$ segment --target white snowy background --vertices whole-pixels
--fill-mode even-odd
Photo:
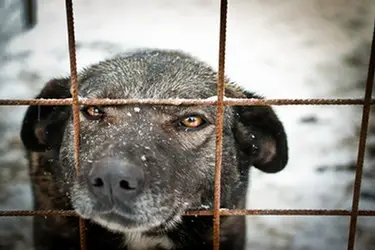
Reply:
[[[368,65],[370,44],[375,15],[375,0],[229,0],[228,18],[226,75],[246,88],[271,98],[302,98],[345,97],[362,98],[364,94],[364,83]],[[290,160],[286,169],[278,174],[268,175],[252,170],[248,208],[319,209],[351,209],[351,204],[358,137],[362,109],[358,106],[283,106],[275,108],[285,126],[289,138]],[[132,48],[144,47],[180,49],[189,52],[217,68],[219,19],[219,1],[207,0],[134,0],[75,0],[74,4],[78,67],[81,68]],[[65,5],[63,0],[38,0],[38,23],[33,29],[26,31],[21,29],[22,16],[20,0],[0,0],[0,98],[33,98],[50,78],[69,75],[69,67]],[[248,249],[263,250],[341,250],[347,248],[349,217],[319,216],[248,216]],[[26,107],[2,107],[0,113],[0,209],[30,209],[32,200],[27,175],[26,159],[18,136],[21,121]],[[0,249],[30,249],[31,234],[30,227],[31,217],[1,217],[0,222]],[[375,121],[371,121],[360,204],[361,209],[375,209]],[[375,250],[375,218],[364,217],[359,219],[356,243],[356,250]]]

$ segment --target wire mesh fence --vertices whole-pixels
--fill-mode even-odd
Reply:
[[[359,210],[359,202],[365,153],[366,140],[371,107],[375,102],[372,98],[372,93],[374,81],[375,63],[375,24],[373,35],[364,99],[244,99],[226,98],[224,86],[227,9],[227,0],[220,0],[220,26],[218,74],[217,87],[217,97],[213,99],[119,99],[80,99],[78,95],[78,88],[73,10],[72,0],[66,0],[66,12],[70,62],[70,77],[72,98],[62,99],[34,99],[26,100],[6,99],[0,100],[0,105],[71,105],[73,109],[75,160],[76,173],[78,174],[80,169],[79,160],[80,130],[80,120],[79,109],[80,105],[125,105],[129,104],[198,105],[216,105],[216,140],[214,196],[214,210],[187,211],[184,216],[213,216],[213,228],[214,250],[219,250],[220,234],[220,216],[268,215],[295,215],[318,216],[350,216],[350,226],[348,230],[348,250],[354,249],[358,216],[375,216],[375,210]],[[223,130],[223,119],[224,107],[228,105],[352,105],[361,105],[363,108],[354,185],[352,204],[351,210],[315,209],[253,209],[249,210],[227,209],[220,209],[220,189]],[[43,211],[0,211],[0,216],[79,216],[73,211],[48,210]],[[80,228],[81,250],[86,250],[85,221],[79,217]]]

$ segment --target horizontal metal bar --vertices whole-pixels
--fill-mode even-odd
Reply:
[[[364,99],[253,99],[231,98],[224,98],[224,105],[232,106],[241,105],[247,106],[252,105],[364,105]],[[217,105],[217,99],[210,98],[208,99],[79,99],[78,104],[81,105],[119,105],[138,104],[161,105]],[[63,105],[72,105],[72,98],[67,98],[65,99],[0,99],[0,106],[36,105],[44,105],[48,106]],[[371,99],[371,105],[375,105],[375,99]]]
[[[260,209],[252,210],[254,209],[246,210],[247,209],[241,210],[237,210],[221,209],[220,214],[224,216],[233,215],[278,215],[283,216],[288,215],[323,216],[351,216],[351,210],[337,210],[315,209]],[[190,211],[186,212],[185,216],[193,216],[197,214],[202,215],[212,215],[212,212],[209,210],[203,210],[199,211]],[[365,216],[375,216],[375,210],[360,210],[358,215]]]
[[[235,215],[237,216],[242,215],[270,215],[289,216],[293,215],[306,216],[350,216],[352,212],[349,210],[340,210],[318,209],[247,209],[240,210],[236,209],[232,210],[228,209],[220,209],[220,215],[224,216]],[[0,217],[9,216],[78,216],[74,210],[46,210],[42,211],[22,210],[4,210],[0,212]],[[185,216],[213,216],[213,210],[190,210],[185,213]],[[359,210],[358,213],[359,216],[375,216],[375,210]]]
[[[73,210],[34,210],[36,211],[30,210],[7,210],[9,211],[4,210],[2,211],[0,211],[0,217],[9,216],[61,216],[65,217],[78,216],[78,214]]]

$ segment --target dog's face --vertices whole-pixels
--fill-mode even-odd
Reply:
[[[56,167],[53,171],[60,181],[59,185],[69,196],[73,207],[82,217],[90,219],[112,230],[125,232],[130,231],[145,231],[160,227],[166,229],[174,226],[187,209],[199,209],[202,205],[206,208],[212,207],[215,158],[215,128],[216,106],[128,105],[122,106],[85,106],[80,108],[80,170],[77,177],[75,171],[73,138],[74,134],[71,107],[65,106],[47,107],[30,107],[26,115],[21,135],[25,146],[32,151],[48,151],[56,153]],[[99,98],[163,98],[208,98],[216,95],[217,74],[210,67],[183,53],[171,51],[147,50],[132,53],[90,67],[79,75],[79,97],[88,99]],[[270,107],[262,106],[249,106],[247,107],[226,107],[224,116],[221,201],[223,207],[236,208],[243,200],[246,193],[248,168],[252,165],[265,172],[278,172],[287,164],[287,148],[286,137],[282,125]],[[57,79],[49,82],[37,98],[70,98],[70,86],[69,79]],[[227,82],[226,87],[226,97],[257,98],[253,94],[247,93]]]

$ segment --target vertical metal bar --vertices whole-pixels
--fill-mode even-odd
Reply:
[[[68,38],[69,48],[70,64],[70,68],[71,78],[70,76],[71,87],[70,89],[72,97],[73,120],[74,126],[74,133],[75,161],[76,173],[78,176],[80,166],[79,157],[80,133],[80,124],[78,92],[77,70],[76,61],[76,49],[75,45],[74,22],[72,0],[66,0],[66,10],[67,18]],[[79,218],[80,244],[82,250],[86,249],[85,224],[83,219]]]
[[[359,200],[360,194],[364,160],[365,154],[365,150],[367,134],[370,113],[371,107],[371,97],[373,89],[374,83],[375,61],[375,21],[374,26],[371,50],[369,62],[368,74],[367,79],[365,93],[364,103],[363,108],[361,128],[360,134],[359,147],[357,158],[357,166],[354,184],[351,219],[350,220],[350,225],[348,243],[348,250],[354,250],[356,232],[358,215],[359,204]]]
[[[219,52],[218,81],[217,82],[217,97],[216,126],[216,152],[214,192],[214,200],[213,223],[213,240],[214,238],[213,247],[214,250],[219,250],[220,246],[220,214],[221,180],[222,154],[223,128],[224,104],[224,97],[225,59],[226,32],[227,10],[227,0],[221,0],[220,15],[220,29]]]
[[[37,0],[24,0],[24,10],[23,8],[25,20],[24,21],[24,26],[26,29],[30,29],[34,27],[37,21]]]

